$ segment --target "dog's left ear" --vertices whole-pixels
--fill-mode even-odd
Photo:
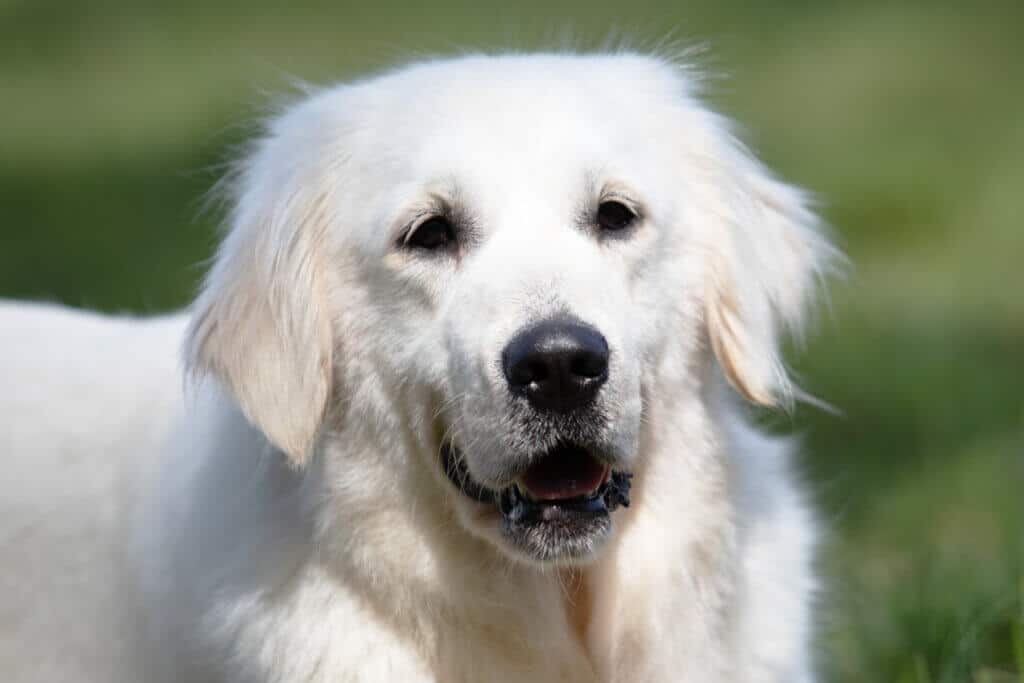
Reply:
[[[233,395],[244,413],[296,467],[308,460],[324,415],[332,383],[332,335],[324,276],[325,201],[318,194],[317,170],[306,167],[310,162],[281,140],[290,136],[274,129],[240,168],[230,226],[194,307],[186,349],[186,363],[192,375],[214,375]],[[277,122],[278,129],[288,126],[288,120]]]
[[[803,192],[778,180],[732,136],[723,120],[714,120],[710,125],[716,133],[710,147],[713,157],[705,160],[710,182],[705,188],[714,198],[708,209],[713,234],[705,237],[710,257],[705,296],[705,316],[710,344],[728,381],[742,396],[759,405],[790,407],[797,392],[788,375],[781,355],[780,338],[783,332],[799,333],[811,298],[824,276],[841,258],[825,236],[823,227]]]

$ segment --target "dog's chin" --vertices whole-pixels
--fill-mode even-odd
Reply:
[[[497,521],[499,545],[515,557],[532,563],[566,565],[584,564],[593,558],[612,533],[612,514],[617,508],[628,506],[631,474],[614,470],[592,450],[578,444],[562,443],[532,459],[530,465],[518,473],[511,484],[499,490],[486,487],[471,477],[462,454],[452,443],[442,445],[442,466],[448,478],[468,504],[492,513],[484,516]]]

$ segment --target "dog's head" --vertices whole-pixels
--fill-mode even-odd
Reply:
[[[756,404],[779,405],[793,395],[776,346],[779,328],[798,324],[807,292],[831,253],[800,193],[774,179],[733,139],[725,123],[696,100],[685,70],[644,57],[470,57],[418,65],[373,80],[323,91],[276,119],[240,172],[232,224],[197,303],[188,352],[192,368],[215,375],[230,389],[245,414],[298,467],[307,462],[340,421],[365,421],[365,431],[399,444],[408,465],[431,471],[464,525],[520,559],[567,563],[587,560],[610,534],[617,507],[630,504],[630,475],[642,464],[646,397],[652,392],[700,395],[713,356],[733,387]]]

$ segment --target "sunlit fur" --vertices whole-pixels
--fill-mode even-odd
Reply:
[[[31,482],[0,526],[5,539],[22,532],[27,555],[5,560],[5,570],[25,573],[1,599],[2,661],[19,661],[6,680],[537,682],[713,681],[803,683],[813,680],[809,649],[814,523],[789,473],[787,443],[758,434],[745,417],[744,400],[785,408],[798,396],[780,359],[780,334],[798,329],[817,282],[835,257],[802,193],[772,177],[698,98],[690,70],[661,59],[619,54],[474,56],[421,63],[367,80],[323,89],[274,118],[229,182],[233,207],[223,242],[195,305],[185,314],[157,320],[111,319],[31,305],[0,306],[0,356],[5,382],[0,411],[16,428],[0,435],[8,482]],[[510,402],[498,360],[504,344],[524,325],[559,313],[600,329],[611,349],[610,373],[596,404],[602,423],[589,427],[616,468],[635,473],[631,507],[612,512],[610,532],[562,563],[524,556],[502,538],[497,510],[464,497],[444,476],[437,457],[443,438],[456,443],[475,482],[498,489],[556,435]],[[403,231],[430,213],[446,213],[458,225],[458,247],[440,254],[403,248]],[[606,196],[631,203],[640,220],[614,239],[599,233],[591,217]],[[33,661],[50,673],[33,678]],[[173,362],[182,347],[185,369]]]

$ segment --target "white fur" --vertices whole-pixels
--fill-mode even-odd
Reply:
[[[808,647],[814,525],[787,469],[787,446],[752,429],[732,388],[758,404],[785,405],[794,397],[777,348],[781,330],[798,327],[814,283],[834,256],[800,193],[772,178],[697,98],[687,70],[647,56],[538,56],[468,57],[423,63],[365,81],[324,89],[277,117],[236,174],[232,222],[186,329],[186,316],[134,321],[16,303],[0,306],[4,480],[0,530],[4,558],[0,598],[0,668],[6,681],[664,681],[807,682],[813,679]],[[529,457],[511,423],[497,362],[502,346],[524,323],[565,311],[601,330],[613,351],[610,378],[601,395],[609,448],[635,475],[632,507],[614,512],[612,537],[587,561],[559,567],[528,561],[503,544],[493,509],[462,497],[442,475],[436,454],[443,435],[460,442],[473,478],[499,485],[504,465]],[[473,237],[454,257],[416,254],[397,246],[403,227],[442,204],[459,212]],[[634,203],[642,220],[625,239],[601,240],[584,219],[604,196]],[[191,380],[185,383],[174,359],[183,343]]]

